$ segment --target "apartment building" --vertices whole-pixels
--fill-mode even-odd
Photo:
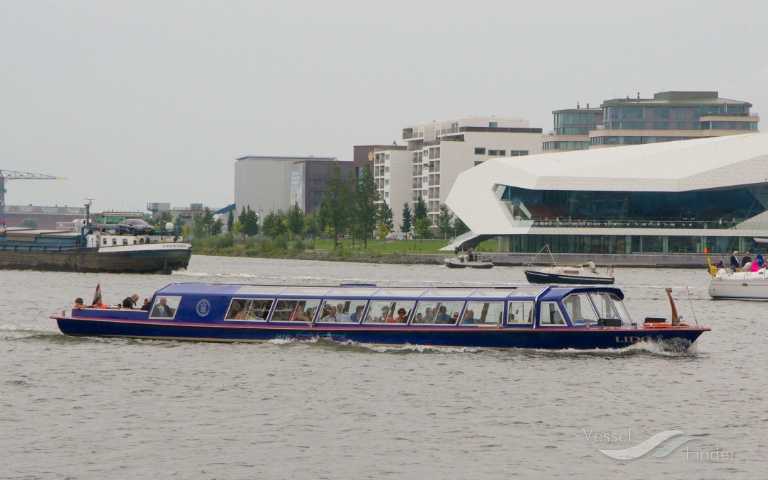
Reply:
[[[429,218],[435,225],[439,212],[440,204],[444,203],[453,184],[460,173],[493,158],[525,156],[541,153],[541,128],[530,128],[526,119],[489,117],[470,117],[416,124],[405,127],[402,136],[405,146],[376,147],[373,152],[374,176],[382,202],[386,201],[393,210],[395,229],[399,230],[402,220],[403,205],[408,202],[412,211],[421,196],[427,204]]]

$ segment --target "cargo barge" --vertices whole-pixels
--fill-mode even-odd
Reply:
[[[50,230],[12,227],[0,228],[0,270],[26,270],[103,273],[168,273],[187,267],[191,256],[191,245],[183,241],[169,229],[157,231],[152,228],[138,228],[128,225],[84,225],[78,231]]]

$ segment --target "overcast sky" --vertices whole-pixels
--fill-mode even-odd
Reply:
[[[68,180],[15,180],[7,183],[6,205],[82,205],[85,198],[94,198],[94,210],[145,210],[147,202],[169,202],[175,207],[198,203],[218,208],[234,201],[234,159],[248,155],[315,155],[351,160],[354,145],[400,142],[404,125],[476,115],[525,118],[546,132],[552,129],[552,110],[598,104],[607,99],[641,95],[644,99],[664,90],[715,90],[721,97],[753,103],[752,111],[768,116],[768,2],[762,1],[512,1],[285,1],[218,1],[1,0],[0,5],[0,169],[54,175]]]

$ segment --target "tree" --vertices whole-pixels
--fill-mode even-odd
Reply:
[[[385,222],[386,227],[387,225],[388,232],[392,232],[394,230],[393,215],[393,211],[385,201],[379,205],[378,216],[378,220]]]
[[[417,202],[415,206],[413,218],[414,222],[415,222],[423,218],[427,218],[428,213],[427,206],[423,198],[424,197],[419,196]]]
[[[287,220],[281,212],[276,213],[271,211],[263,220],[263,231],[266,236],[273,238],[287,234],[290,230]]]
[[[441,203],[439,209],[439,213],[437,219],[437,226],[439,230],[443,233],[445,240],[447,237],[447,233],[452,229],[452,225],[453,215],[450,210],[446,204]]]
[[[246,221],[246,213],[247,215],[246,207],[242,207],[241,211],[238,217],[238,221],[242,224],[245,225]],[[250,210],[250,206],[248,206],[248,210]]]
[[[228,214],[227,223],[227,231],[231,233],[233,232],[234,223],[235,221],[234,214],[234,210],[230,210]]]
[[[363,238],[364,248],[367,248],[367,242],[373,231],[376,224],[377,205],[375,203],[379,196],[373,176],[369,166],[365,165],[361,170],[362,174],[358,181],[355,191],[355,215],[354,232],[355,238]]]
[[[34,229],[38,228],[38,223],[36,219],[32,218],[24,218],[20,223],[21,227]]]
[[[243,220],[239,220],[243,227],[243,234],[247,236],[254,236],[258,235],[259,231],[259,219],[255,211],[250,209],[249,205],[241,214]]]
[[[432,233],[430,229],[432,225],[431,221],[427,217],[423,217],[415,222],[415,231],[419,236],[420,239],[428,238],[432,238]]]
[[[412,215],[410,207],[407,201],[404,205],[402,212],[403,222],[400,226],[401,232],[405,233],[405,238],[407,243],[408,235],[412,227]]]
[[[456,217],[454,221],[454,228],[456,236],[462,235],[463,234],[469,231],[469,229],[463,221],[458,217]]]
[[[314,248],[315,244],[315,240],[321,231],[319,219],[316,211],[313,212],[305,216],[304,229],[307,235],[311,236]]]
[[[287,221],[288,227],[294,238],[301,235],[304,229],[305,225],[305,217],[298,204],[296,201],[294,205],[290,208],[287,214]]]
[[[336,162],[331,165],[331,174],[321,202],[321,211],[326,224],[332,227],[334,240],[339,236],[348,224],[352,195],[353,183],[348,179],[344,179],[341,173],[341,169]]]
[[[383,220],[380,220],[377,226],[377,237],[379,240],[383,240],[386,242],[387,237],[391,231]]]
[[[214,221],[213,215],[210,210],[207,206],[204,211],[204,214],[201,219],[202,229],[205,235],[212,235],[212,228]]]
[[[223,228],[223,223],[220,218],[213,222],[211,226],[210,233],[213,236],[218,236],[222,234]]]

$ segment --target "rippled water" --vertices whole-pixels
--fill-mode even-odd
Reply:
[[[418,478],[763,478],[768,422],[765,342],[768,332],[767,303],[709,300],[707,270],[624,269],[615,271],[634,318],[670,315],[663,287],[673,286],[679,312],[689,321],[712,327],[687,354],[658,352],[648,345],[621,351],[564,352],[463,350],[397,349],[325,343],[216,344],[70,338],[60,334],[49,314],[69,308],[77,295],[89,300],[100,282],[106,303],[116,303],[133,292],[145,297],[169,282],[211,282],[435,284],[469,285],[525,283],[522,269],[498,267],[487,271],[463,271],[428,265],[409,266],[219,258],[194,256],[188,271],[167,276],[76,274],[0,271],[0,359],[0,478],[46,479],[159,478],[195,479]],[[650,453],[634,460],[614,460],[598,450],[628,448],[670,429],[698,436],[661,459]]]

